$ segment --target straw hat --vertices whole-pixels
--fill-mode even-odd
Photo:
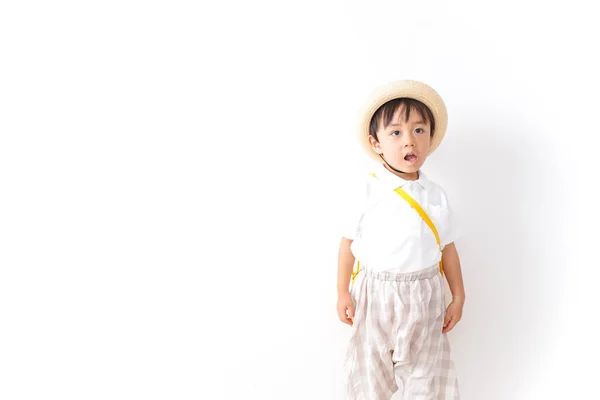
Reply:
[[[394,81],[378,87],[373,91],[359,115],[359,140],[361,145],[367,153],[367,154],[378,162],[382,161],[381,157],[376,153],[372,149],[369,142],[369,128],[372,117],[379,107],[389,101],[399,98],[410,98],[415,99],[425,104],[432,112],[435,122],[435,130],[431,142],[429,154],[431,154],[440,144],[445,134],[447,126],[447,109],[442,99],[438,93],[426,84],[417,81],[407,80],[402,80],[398,81]]]

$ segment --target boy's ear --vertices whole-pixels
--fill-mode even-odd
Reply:
[[[383,152],[381,148],[380,143],[371,135],[369,135],[369,142],[373,151],[374,151],[379,154],[382,154]]]

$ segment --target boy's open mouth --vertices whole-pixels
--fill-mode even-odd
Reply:
[[[417,156],[413,154],[408,154],[403,158],[410,163],[414,163],[417,159]]]

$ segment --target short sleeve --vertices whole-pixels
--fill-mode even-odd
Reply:
[[[341,225],[340,230],[342,236],[353,241],[356,237],[360,227],[360,222],[365,210],[367,199],[367,182],[363,179],[349,185],[340,197],[339,204],[339,209]]]
[[[454,242],[461,237],[461,232],[460,223],[453,206],[449,200],[446,193],[442,190],[446,207],[448,211],[447,224],[444,231],[444,235],[440,239],[442,247]]]

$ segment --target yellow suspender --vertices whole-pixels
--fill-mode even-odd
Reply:
[[[401,188],[399,187],[394,191],[410,204],[413,209],[418,213],[434,234],[437,244],[442,252],[441,242],[437,229],[429,217],[419,204],[408,194]],[[360,261],[357,261],[356,268],[352,270],[351,279],[351,283],[353,284],[356,277],[361,270],[360,265]],[[443,276],[443,267],[441,259],[439,264],[440,272]],[[374,177],[377,176],[374,174],[370,174]]]
[[[402,188],[398,187],[395,191],[397,193],[410,204],[413,209],[415,209],[429,227],[433,232],[436,239],[437,244],[440,249],[440,252],[442,252],[441,241],[437,230],[435,226],[429,217],[419,204],[408,194]],[[440,272],[443,276],[443,269],[442,262],[441,259],[439,264],[440,268]]]

